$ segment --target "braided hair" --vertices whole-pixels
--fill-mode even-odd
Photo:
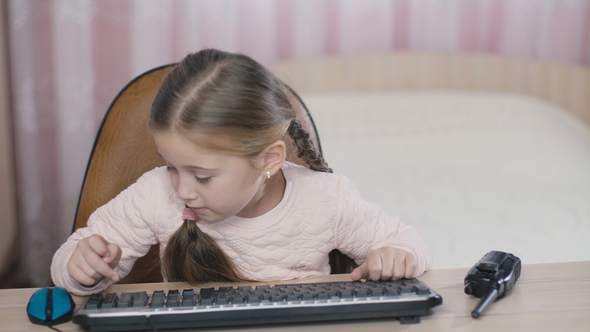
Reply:
[[[332,173],[332,170],[327,164],[319,152],[316,150],[308,132],[302,128],[301,123],[298,119],[292,119],[288,128],[288,135],[293,141],[293,143],[296,147],[298,152],[297,156],[307,163],[310,169],[322,172]]]

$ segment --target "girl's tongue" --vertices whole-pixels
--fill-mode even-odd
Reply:
[[[196,221],[200,219],[196,213],[191,209],[190,208],[186,208],[183,210],[183,214],[182,216],[183,220],[191,220]]]

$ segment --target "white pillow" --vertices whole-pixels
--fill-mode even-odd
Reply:
[[[435,268],[470,267],[489,250],[503,250],[517,255],[526,263],[590,260],[590,126],[556,106],[539,100],[518,95],[448,92],[404,92],[400,93],[353,93],[304,95],[303,99],[310,110],[317,126],[325,158],[334,170],[351,178],[367,200],[381,204],[388,214],[401,216],[404,221],[416,227],[425,237],[433,252]]]

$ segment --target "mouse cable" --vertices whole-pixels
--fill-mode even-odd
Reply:
[[[48,325],[49,328],[53,330],[58,332],[62,332],[62,331],[50,325]]]

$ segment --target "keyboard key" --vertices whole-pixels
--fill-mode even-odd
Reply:
[[[390,286],[386,288],[384,288],[385,295],[390,296],[399,296],[400,294],[401,289],[400,287],[396,287]]]
[[[133,300],[133,294],[131,293],[122,293],[119,297],[118,304],[117,308],[127,308],[132,306]]]
[[[195,301],[195,293],[193,289],[185,289],[184,291],[183,289],[182,295],[181,306],[185,307],[190,306],[195,306],[196,302]]]
[[[237,287],[237,289],[239,292],[248,293],[254,291],[254,288],[251,286],[241,286]]]
[[[286,297],[286,301],[299,301],[300,299],[300,295],[293,292],[289,292]]]
[[[86,309],[97,309],[101,307],[102,298],[103,298],[101,294],[95,294],[91,295],[87,302],[85,306]]]
[[[199,303],[199,305],[203,306],[212,305],[215,303],[215,299],[211,297],[206,297],[204,298],[200,298]]]
[[[166,305],[168,307],[178,307],[180,306],[181,298],[179,290],[170,290],[168,293]]]
[[[132,294],[132,307],[142,307],[147,306],[148,301],[148,297],[147,292],[143,291],[145,292],[137,292]]]
[[[105,309],[109,308],[113,308],[117,307],[118,297],[119,296],[115,293],[107,293],[104,297],[102,301],[101,308]]]
[[[154,291],[152,295],[152,299],[149,306],[151,308],[159,308],[163,307],[166,301],[166,296],[164,292],[165,291]]]
[[[218,305],[226,305],[230,303],[231,299],[231,298],[224,294],[219,294],[217,298],[216,303]]]
[[[402,294],[409,294],[414,292],[412,288],[405,286],[401,287],[400,288],[399,293]]]
[[[360,289],[356,291],[356,293],[355,297],[360,298],[366,297],[370,297],[371,295],[372,294],[370,289]]]
[[[347,290],[346,289],[339,291],[339,294],[338,294],[341,299],[350,299],[354,297],[355,291],[353,290]]]
[[[230,286],[231,287],[220,287],[219,290],[220,293],[228,294],[232,292],[234,289],[234,288]]]
[[[245,303],[247,297],[246,295],[236,294],[234,295],[233,296],[232,303],[234,304],[238,304]]]
[[[206,306],[215,304],[216,302],[218,291],[213,288],[200,289],[198,299],[199,297],[199,305]]]
[[[259,303],[262,301],[263,297],[264,296],[260,295],[253,294],[248,296],[247,295],[245,302],[248,303],[254,304]]]
[[[413,289],[416,294],[421,295],[425,295],[430,294],[430,292],[429,288],[423,285],[415,285],[417,286],[413,286]]]
[[[286,296],[279,294],[273,294],[275,295],[271,295],[270,301],[273,302],[282,302],[286,300]]]

